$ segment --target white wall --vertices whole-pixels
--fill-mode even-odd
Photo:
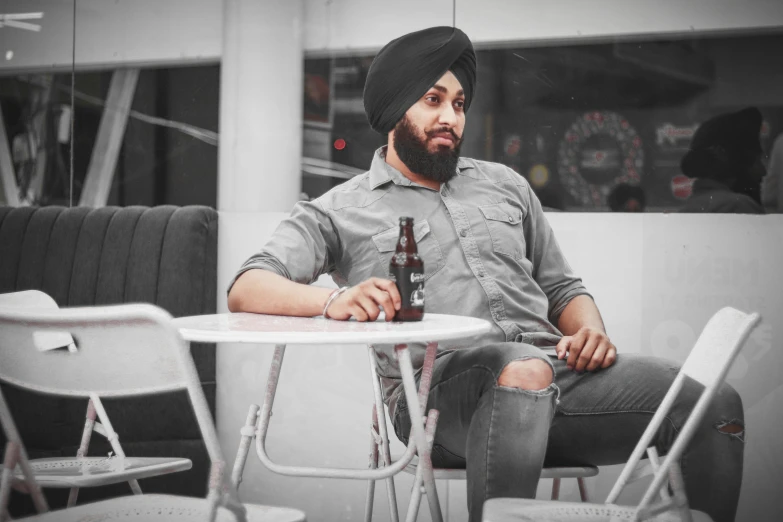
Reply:
[[[482,44],[515,41],[538,41],[632,35],[721,31],[754,28],[770,28],[783,26],[783,3],[776,0],[749,0],[742,2],[734,0],[660,0],[653,2],[642,0],[557,0],[553,1],[527,0],[456,0],[456,25],[465,31],[475,44]],[[400,0],[390,3],[383,0],[309,0],[306,4],[306,34],[305,47],[306,51],[377,49],[393,38],[405,33],[433,25],[452,25],[452,1],[444,0],[423,3],[416,0]]]
[[[73,1],[76,6],[76,65],[82,68],[203,62],[217,62],[222,54],[223,0],[3,0],[2,13],[45,11],[41,32],[37,33],[6,27],[0,29],[0,74],[21,70],[66,70],[71,67],[73,46]],[[563,0],[544,2],[537,0],[456,0],[456,23],[479,45],[491,43],[596,38],[620,35],[637,35],[780,28],[783,24],[783,3],[778,0],[661,0],[654,2],[643,0]],[[304,50],[309,53],[357,50],[377,50],[389,40],[407,32],[435,25],[451,25],[453,19],[452,0],[421,2],[417,0],[306,0],[304,10]],[[272,17],[275,2],[266,2]],[[8,50],[14,53],[10,60],[5,59]]]
[[[647,353],[682,362],[709,317],[723,305],[762,313],[763,323],[748,342],[727,379],[742,395],[746,412],[747,438],[742,493],[737,521],[783,521],[783,500],[778,489],[783,480],[783,448],[779,435],[783,430],[783,349],[783,296],[779,285],[783,256],[783,216],[685,215],[650,214],[640,215],[549,213],[549,219],[568,258],[598,302],[609,333],[621,353]],[[360,346],[317,347],[292,345],[286,354],[267,446],[274,461],[325,466],[366,466],[369,442],[367,429],[372,396],[366,350]],[[244,500],[291,505],[305,510],[311,522],[362,519],[365,484],[358,481],[288,478],[270,474],[251,454],[240,493]],[[251,401],[261,402],[272,350],[272,346],[220,345],[218,349],[218,425],[222,448],[230,460],[235,455],[239,431]],[[225,310],[224,290],[235,269],[270,235],[275,225],[266,214],[221,213],[219,237],[228,254],[219,268],[219,310]],[[464,482],[441,484],[441,501],[450,507],[450,521],[466,521]],[[587,481],[594,500],[604,499],[619,472],[619,466],[603,467],[598,477]],[[389,520],[384,486],[376,488],[376,520]],[[411,480],[406,474],[397,480],[400,507],[406,505]],[[562,491],[564,499],[579,500],[574,481],[564,481]],[[638,501],[643,483],[638,483],[620,501]],[[541,481],[538,498],[548,498],[551,480]],[[394,443],[393,454],[402,454],[402,444]],[[426,508],[419,520],[430,520]]]

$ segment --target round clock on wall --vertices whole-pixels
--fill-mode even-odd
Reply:
[[[640,183],[644,159],[644,154],[641,138],[628,120],[618,113],[593,111],[585,113],[575,121],[566,131],[558,149],[558,173],[563,186],[581,207],[601,207],[606,205],[606,198],[614,186],[621,183],[636,185]]]

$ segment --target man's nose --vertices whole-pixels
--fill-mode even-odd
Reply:
[[[449,104],[443,104],[443,108],[440,112],[439,123],[450,128],[452,128],[456,125],[457,119],[456,113],[453,107]]]

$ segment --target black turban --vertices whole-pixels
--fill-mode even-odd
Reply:
[[[762,115],[758,109],[753,106],[736,112],[722,114],[706,121],[699,126],[693,137],[688,151],[681,161],[681,169],[686,176],[697,178],[708,178],[720,181],[742,175],[742,171],[751,166],[761,152],[760,135],[762,123]]]
[[[371,127],[381,134],[386,134],[392,130],[411,106],[417,102],[447,71],[452,71],[460,83],[465,95],[465,111],[469,108],[476,84],[476,58],[470,39],[459,29],[445,26],[430,28],[401,36],[385,45],[375,57],[369,69],[363,95],[365,111]]]

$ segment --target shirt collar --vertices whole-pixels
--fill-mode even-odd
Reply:
[[[369,173],[369,178],[370,188],[373,190],[390,181],[400,186],[410,186],[414,184],[400,172],[385,161],[385,157],[387,146],[385,145],[376,150],[374,154]],[[461,171],[473,166],[461,156],[458,161],[458,170]]]

